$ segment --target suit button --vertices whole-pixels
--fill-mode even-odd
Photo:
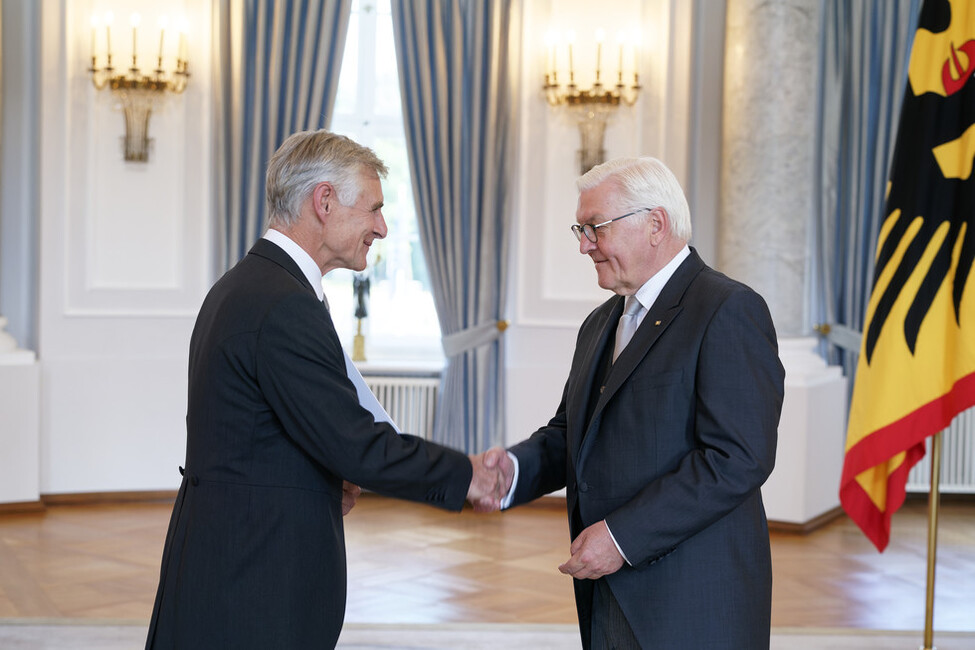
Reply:
[[[198,486],[199,482],[198,476],[194,475],[191,478],[191,484],[194,486]]]
[[[582,492],[587,492],[589,488],[588,483],[584,481],[583,481],[579,483],[579,491]]]
[[[600,394],[602,394],[603,393],[605,389],[605,385],[603,386],[601,386],[599,390]]]

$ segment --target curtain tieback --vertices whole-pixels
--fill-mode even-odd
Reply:
[[[499,338],[508,326],[508,321],[500,320],[496,321],[489,321],[442,337],[442,344],[445,356],[449,358],[463,353],[469,350],[491,343]]]
[[[813,326],[816,332],[827,339],[830,343],[847,351],[856,353],[860,351],[861,345],[862,333],[850,327],[836,323],[824,323]]]

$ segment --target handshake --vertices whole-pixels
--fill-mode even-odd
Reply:
[[[511,488],[514,476],[514,463],[503,448],[495,447],[477,455],[469,456],[473,468],[472,479],[466,499],[472,504],[475,512],[493,512],[500,509],[502,500],[506,497]]]

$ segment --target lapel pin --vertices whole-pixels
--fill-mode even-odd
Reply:
[[[658,320],[656,321],[655,322],[655,326],[658,326],[662,323],[660,322],[662,321]]]

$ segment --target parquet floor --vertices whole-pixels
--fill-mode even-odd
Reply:
[[[556,567],[567,558],[568,536],[562,504],[529,506],[494,515],[455,514],[366,494],[346,520],[349,563],[348,623],[447,623],[454,622],[575,623],[571,583]],[[40,513],[0,513],[0,618],[61,618],[149,620],[163,542],[171,508],[169,503],[55,505]],[[909,501],[895,517],[891,546],[881,555],[844,516],[808,535],[772,533],[774,575],[773,626],[919,630],[923,628],[926,542],[926,503]],[[943,503],[940,523],[934,629],[944,631],[975,631],[975,501]]]

